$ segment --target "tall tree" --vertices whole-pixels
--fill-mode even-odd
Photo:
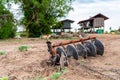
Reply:
[[[13,15],[9,12],[11,11],[7,10],[3,4],[2,0],[0,0],[0,39],[4,39],[14,37],[15,35],[16,30],[16,26],[14,24],[14,20]]]
[[[40,36],[41,32],[43,34],[47,34],[51,33],[50,29],[52,29],[50,28],[56,24],[58,19],[62,17],[66,16],[67,13],[72,9],[71,4],[73,0],[4,0],[4,2],[11,2],[9,1],[21,2],[21,7],[23,11],[24,15],[24,17],[22,21],[26,27],[27,32],[28,30],[29,36],[30,37],[36,37]]]
[[[24,13],[24,17],[23,22],[26,26],[26,28],[29,33],[29,37],[36,37],[40,36],[40,33],[47,34],[51,33],[50,28],[57,23],[57,19],[63,17],[72,9],[71,4],[73,0],[21,0],[22,4],[22,6]]]

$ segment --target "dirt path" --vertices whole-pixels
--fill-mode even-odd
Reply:
[[[16,80],[26,80],[29,78],[34,77],[39,74],[40,75],[43,77],[45,77],[50,76],[53,72],[57,71],[56,67],[50,67],[46,66],[45,60],[49,59],[49,54],[47,51],[47,47],[45,41],[46,40],[34,39],[24,39],[20,40],[14,40],[0,41],[0,51],[6,51],[7,54],[2,56],[0,56],[0,77],[7,76],[13,76],[15,77],[11,79],[14,80],[17,78]],[[66,78],[68,80],[120,80],[120,35],[95,35],[98,39],[102,41],[105,47],[105,51],[104,56],[98,56],[94,58],[92,57],[90,57],[85,60],[80,57],[78,61],[76,61],[72,59],[70,59],[70,64],[67,68],[67,73],[61,76],[62,78]],[[18,51],[18,47],[22,45],[25,45],[31,47],[27,50],[29,51],[22,52]],[[52,42],[58,42],[58,40],[52,40]],[[93,34],[92,36],[94,36]],[[60,39],[59,41],[61,41]]]

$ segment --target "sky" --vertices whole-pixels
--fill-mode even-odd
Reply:
[[[105,31],[109,31],[109,28],[112,27],[112,30],[115,30],[119,28],[120,26],[120,19],[119,21],[120,15],[120,0],[76,0],[72,3],[72,8],[73,6],[74,10],[70,11],[67,16],[68,17],[63,18],[66,19],[70,19],[74,21],[76,21],[72,24],[72,28],[75,29],[79,28],[80,26],[77,24],[79,21],[87,19],[99,13],[101,13],[109,18],[109,19],[105,21]]]
[[[109,18],[109,19],[105,21],[105,31],[109,31],[109,28],[112,27],[112,30],[115,30],[119,28],[120,26],[120,19],[119,21],[120,15],[120,0],[75,0],[72,4],[72,6],[74,10],[70,11],[66,17],[62,19],[70,19],[74,21],[75,21],[72,25],[73,30],[80,28],[81,27],[77,24],[79,21],[87,19],[99,13],[101,13]],[[23,16],[22,12],[18,12],[21,10],[18,10],[18,8],[19,6],[15,4],[13,4],[13,6],[11,10],[13,12],[14,12],[15,17],[18,19],[20,19],[22,16],[23,18]]]

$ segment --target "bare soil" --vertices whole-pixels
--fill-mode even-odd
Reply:
[[[59,71],[58,70],[57,66],[47,66],[46,62],[49,58],[50,56],[47,50],[46,40],[42,40],[37,38],[23,38],[21,39],[14,39],[4,40],[0,41],[0,51],[4,51],[7,53],[4,55],[0,56],[0,77],[9,77],[9,80],[30,80],[30,78],[37,76],[35,75],[39,75],[42,77],[48,77],[55,72]],[[67,68],[67,73],[63,74],[61,77],[61,78],[69,80],[120,80],[120,35],[104,34],[99,35],[95,34],[91,34],[90,36],[95,36],[100,40],[101,40],[105,47],[105,51],[103,56],[91,57],[86,58],[88,59],[83,59],[81,56],[77,61],[71,58],[70,58],[69,62],[69,66]],[[24,45],[29,46],[28,51],[26,51],[20,52],[18,49],[19,46],[23,46]],[[66,41],[62,39],[58,39],[56,40],[51,40],[51,42],[55,43],[63,41]],[[49,78],[48,80],[50,80]]]

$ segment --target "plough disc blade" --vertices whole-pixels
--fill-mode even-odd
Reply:
[[[85,47],[83,47],[85,46],[81,44],[77,44],[76,47],[77,51],[79,55],[80,56],[82,56],[85,60],[87,57],[87,51]]]
[[[62,48],[59,47],[56,49],[57,55],[58,53],[60,58],[59,62],[61,66],[68,66],[68,62],[66,53],[65,52]]]
[[[74,59],[78,60],[78,54],[76,50],[73,46],[69,45],[65,48],[67,49],[66,55],[67,53],[67,57],[69,57],[73,56]]]
[[[94,44],[88,41],[83,43],[85,44],[83,45],[85,45],[87,50],[87,54],[88,56],[92,56],[95,57],[96,55],[96,49],[94,45],[92,45]]]
[[[97,39],[93,39],[92,42],[96,47],[97,48],[96,51],[97,49],[97,54],[102,56],[104,52],[104,47],[102,43],[102,42]]]
[[[59,54],[60,58],[62,53],[63,53],[65,57],[66,56],[67,57],[66,53],[65,52],[62,48],[58,47],[56,50],[57,54]]]

